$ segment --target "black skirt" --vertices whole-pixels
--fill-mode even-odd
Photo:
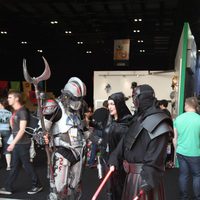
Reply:
[[[125,182],[122,196],[122,200],[132,200],[138,195],[140,191],[139,190],[141,183],[142,179],[139,173],[128,173]],[[165,200],[165,193],[164,189],[163,180],[159,185],[159,186],[151,190],[151,191],[140,196],[139,200]]]

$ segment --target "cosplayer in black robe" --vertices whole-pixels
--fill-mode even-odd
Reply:
[[[119,92],[113,94],[108,97],[108,103],[110,101],[109,100],[113,100],[116,109],[117,115],[117,119],[112,115],[110,113],[110,118],[109,122],[106,127],[103,134],[103,140],[101,148],[102,158],[105,164],[105,166],[107,166],[107,162],[111,152],[115,149],[121,139],[126,133],[128,129],[128,127],[132,118],[132,116],[125,102],[125,97],[123,93]],[[121,159],[120,166],[122,167],[120,167],[114,172],[110,178],[110,184],[108,187],[107,195],[106,199],[109,200],[120,200],[121,198],[123,186],[125,179],[126,174],[123,168],[123,163]]]
[[[136,108],[138,108],[137,113],[136,113],[127,133],[122,139],[113,153],[111,154],[108,162],[110,166],[114,165],[116,168],[120,168],[120,163],[123,158],[123,162],[124,168],[127,173],[126,179],[123,191],[122,200],[131,200],[143,190],[143,194],[140,198],[140,200],[164,200],[165,196],[163,184],[163,176],[165,169],[166,150],[169,136],[173,131],[172,128],[172,122],[170,118],[161,110],[156,107],[156,99],[154,96],[154,90],[148,85],[141,85],[134,88],[133,93],[133,102]]]

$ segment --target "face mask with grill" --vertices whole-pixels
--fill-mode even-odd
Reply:
[[[65,108],[69,108],[76,111],[80,109],[82,104],[82,97],[75,97],[71,94],[67,93],[63,94],[62,95],[62,102]]]
[[[80,109],[82,104],[81,101],[75,101],[69,100],[69,105],[71,109],[76,111]]]

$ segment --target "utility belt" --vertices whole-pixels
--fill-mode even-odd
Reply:
[[[139,163],[128,163],[125,159],[123,162],[123,166],[126,173],[141,174],[139,173],[143,170],[142,169],[143,164]]]

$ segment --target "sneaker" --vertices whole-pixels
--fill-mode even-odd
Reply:
[[[7,167],[6,170],[6,171],[10,171],[11,169],[11,167]]]
[[[32,187],[30,191],[26,192],[29,194],[35,194],[41,191],[43,188],[42,186],[38,186],[36,187]]]
[[[0,194],[4,194],[11,195],[13,193],[5,188],[0,188]]]

